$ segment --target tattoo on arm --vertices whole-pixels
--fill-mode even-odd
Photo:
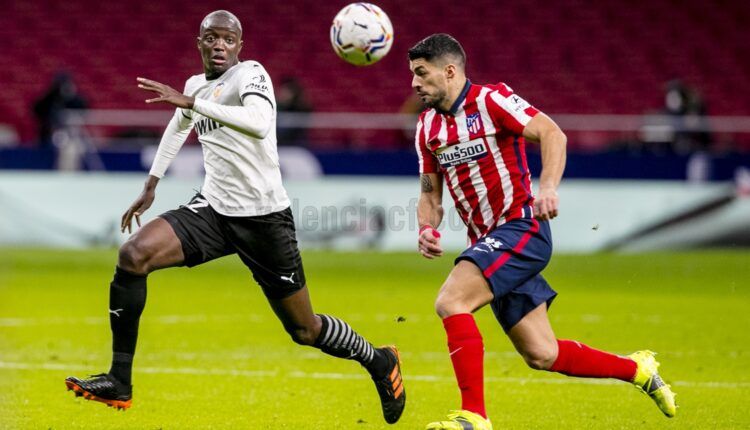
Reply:
[[[424,193],[430,193],[434,191],[433,185],[431,179],[428,175],[422,175],[421,178],[421,191]]]

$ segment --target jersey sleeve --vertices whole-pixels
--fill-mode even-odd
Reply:
[[[273,85],[270,77],[264,68],[258,63],[252,62],[246,66],[239,78],[239,95],[243,105],[247,105],[249,101],[262,101],[269,104],[274,111],[276,107]]]
[[[516,135],[522,135],[524,129],[530,120],[540,112],[528,102],[514,93],[510,87],[502,83],[495,85],[491,86],[492,90],[489,94],[487,102],[488,109],[497,130],[508,130]]]
[[[275,101],[271,81],[264,69],[260,66],[246,65],[239,76],[239,97],[243,106],[228,106],[202,99],[196,98],[192,110],[212,119],[236,131],[261,139],[266,137],[275,124]]]
[[[434,155],[427,147],[427,139],[422,116],[419,120],[417,126],[415,140],[416,151],[418,156],[420,174],[437,173],[439,172],[438,162]]]

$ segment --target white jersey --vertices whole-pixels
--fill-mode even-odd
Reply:
[[[150,174],[160,178],[186,139],[191,129],[195,129],[202,147],[206,175],[201,192],[215,211],[228,216],[256,216],[280,211],[290,206],[290,201],[282,184],[277,149],[275,99],[271,79],[260,63],[253,61],[245,61],[232,67],[216,79],[207,80],[203,74],[193,76],[186,81],[184,94],[195,97],[193,109],[177,109],[161,140]]]

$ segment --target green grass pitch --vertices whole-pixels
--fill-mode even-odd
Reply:
[[[373,385],[356,363],[338,360],[292,343],[269,308],[259,288],[235,256],[192,269],[177,268],[157,272],[149,278],[148,302],[142,321],[134,378],[134,405],[128,412],[118,412],[98,403],[85,401],[65,391],[63,380],[68,375],[84,376],[108,370],[110,336],[107,315],[108,289],[116,256],[115,250],[67,251],[0,249],[0,429],[386,429]],[[717,429],[750,428],[750,308],[750,254],[746,252],[703,252],[679,254],[555,256],[545,275],[560,295],[549,313],[557,335],[622,354],[646,348],[658,351],[664,378],[674,386],[681,407],[676,418],[667,420],[646,396],[625,383],[576,379],[527,369],[486,308],[476,314],[486,345],[485,371],[488,409],[496,429]],[[396,343],[401,350],[408,400],[403,418],[393,428],[418,429],[460,405],[440,321],[433,313],[433,300],[452,263],[451,256],[429,262],[415,254],[305,252],[304,260],[315,311],[338,315],[376,344]]]

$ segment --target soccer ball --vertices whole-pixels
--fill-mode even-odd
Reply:
[[[388,53],[393,43],[393,30],[391,22],[383,10],[374,4],[366,3],[352,3],[343,8],[334,19],[330,31],[331,42],[336,53],[344,60],[351,64],[358,66],[364,66],[372,64],[378,61]]]

